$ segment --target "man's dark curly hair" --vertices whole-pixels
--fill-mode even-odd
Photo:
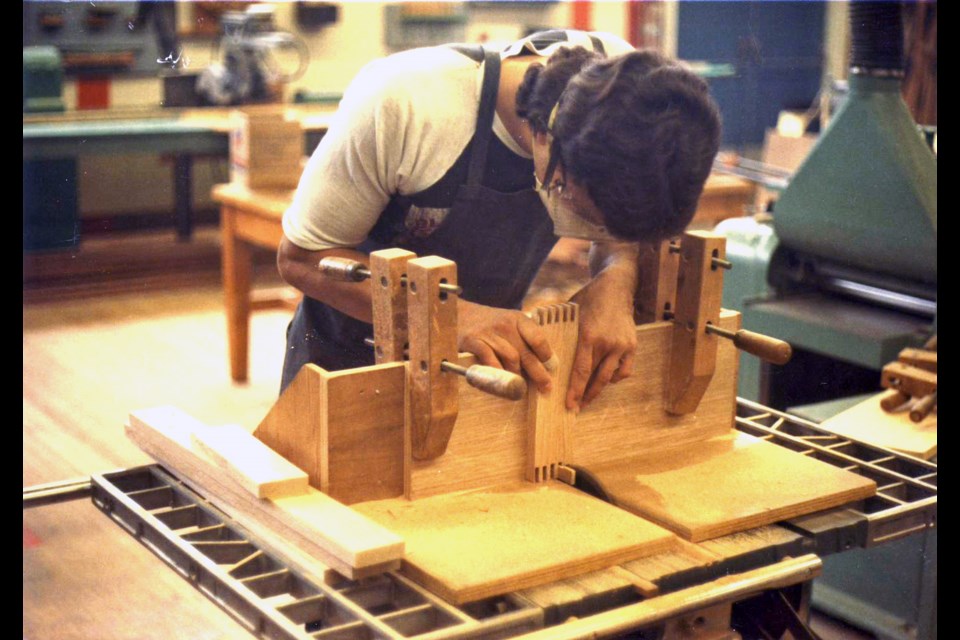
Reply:
[[[558,153],[567,176],[583,185],[604,216],[608,230],[623,240],[657,241],[680,234],[690,222],[719,147],[721,127],[719,111],[704,81],[677,63],[651,51],[636,51],[608,59],[581,47],[561,48],[548,59],[546,66],[534,62],[528,69],[516,94],[517,115],[527,120],[534,133],[548,132],[550,113],[559,100],[557,113],[550,132],[554,138],[553,153]]]

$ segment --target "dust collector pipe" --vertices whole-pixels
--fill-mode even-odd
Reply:
[[[852,74],[887,77],[902,77],[904,68],[903,55],[903,31],[901,6],[899,2],[852,2],[849,8],[851,43],[850,70]]]

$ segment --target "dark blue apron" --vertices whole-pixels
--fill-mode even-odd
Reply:
[[[366,253],[383,248],[400,247],[422,256],[438,255],[457,262],[458,278],[465,300],[499,308],[519,308],[531,282],[557,239],[550,218],[532,187],[533,162],[513,153],[491,133],[500,73],[500,54],[477,47],[457,49],[485,66],[476,130],[473,139],[444,178],[421,193],[392,199],[365,241],[358,249]],[[312,362],[330,371],[374,364],[373,350],[362,342],[373,335],[372,327],[312,298],[305,297],[289,325],[281,391],[290,383],[303,365]],[[432,232],[424,233],[408,223],[412,210],[450,210]]]

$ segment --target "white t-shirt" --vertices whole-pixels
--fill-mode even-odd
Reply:
[[[356,246],[363,242],[393,195],[412,195],[425,190],[442,178],[459,157],[474,135],[483,76],[483,65],[447,46],[408,50],[367,64],[350,84],[329,129],[306,165],[293,201],[283,217],[283,229],[287,238],[302,249],[313,250]],[[537,50],[527,39],[515,43],[501,53],[501,59],[527,51],[548,57],[558,47],[579,45],[591,50],[593,45],[587,32],[567,31],[568,40]],[[612,34],[596,33],[609,57],[633,50],[628,43]],[[512,152],[528,158],[508,133],[498,117],[494,119],[493,132]]]

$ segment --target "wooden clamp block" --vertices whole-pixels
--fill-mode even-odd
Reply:
[[[937,391],[937,374],[899,362],[891,362],[882,369],[881,386],[888,389],[896,390],[906,395],[916,398],[927,396]]]
[[[634,300],[634,319],[636,324],[642,324],[670,319],[670,314],[674,312],[679,262],[679,256],[676,250],[677,245],[671,250],[672,240],[658,243],[640,243],[638,257],[638,285]]]
[[[937,374],[937,352],[923,349],[907,348],[900,351],[898,357],[898,361],[904,364],[913,366]]]
[[[441,370],[443,360],[459,363],[458,344],[457,296],[440,291],[440,283],[456,284],[456,264],[438,256],[411,259],[407,264],[408,287],[407,292],[409,346],[409,361],[407,367],[407,416],[405,434],[405,449],[415,460],[429,460],[437,458],[445,452],[458,412],[459,375]]]
[[[725,238],[710,233],[694,231],[685,233],[682,240],[670,360],[666,387],[665,409],[669,414],[680,415],[695,411],[714,373],[717,351],[717,336],[707,333],[706,324],[719,324],[723,281],[723,269],[717,267],[713,259],[725,259]]]
[[[576,420],[575,412],[567,409],[565,403],[578,337],[578,305],[570,302],[538,308],[533,312],[533,318],[542,328],[560,365],[554,373],[554,386],[548,394],[542,394],[531,386],[528,395],[528,424],[526,478],[529,482],[542,482],[557,478],[562,465],[571,463],[571,431]]]
[[[414,253],[401,249],[387,249],[370,253],[370,260],[373,321],[376,364],[404,361],[404,352],[407,342],[407,294],[402,279],[406,274],[408,261],[417,257]]]

